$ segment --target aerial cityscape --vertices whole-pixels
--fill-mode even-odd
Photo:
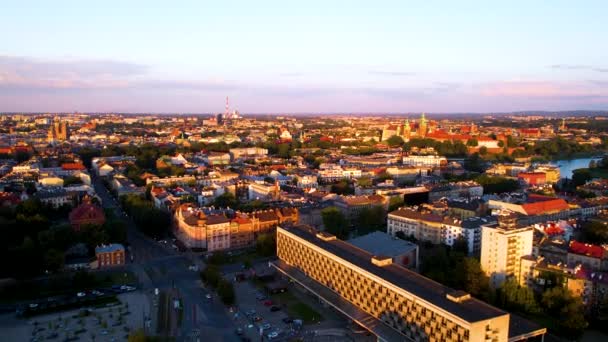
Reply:
[[[179,8],[157,1],[87,4],[58,1],[25,5],[13,3],[0,13],[0,30],[8,33],[0,51],[0,320],[0,341],[452,341],[457,342],[608,341],[608,45],[604,44],[606,4],[596,1],[492,4],[439,2],[432,4],[310,1],[306,3],[228,1],[224,3],[186,2]]]

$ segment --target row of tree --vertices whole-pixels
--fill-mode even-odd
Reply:
[[[140,231],[149,236],[160,238],[165,237],[170,232],[171,222],[171,215],[169,212],[156,208],[151,201],[146,200],[141,196],[134,194],[128,194],[130,195],[121,196],[120,199],[121,205],[133,220]]]
[[[235,300],[235,293],[233,285],[231,282],[223,278],[218,266],[209,264],[200,274],[201,280],[206,284],[211,287],[215,289],[218,295],[224,304],[229,305],[234,304]]]
[[[106,221],[104,225],[86,225],[77,230],[63,221],[67,212],[63,208],[58,210],[44,205],[37,199],[28,199],[14,209],[4,208],[0,213],[0,228],[3,234],[3,238],[0,242],[0,257],[4,260],[19,260],[14,263],[10,262],[0,263],[0,276],[18,277],[18,278],[37,275],[45,271],[54,272],[61,270],[64,265],[66,251],[75,245],[84,244],[85,250],[76,253],[83,257],[92,257],[94,253],[94,248],[101,244],[113,242],[122,243],[126,242],[126,227],[123,221],[113,217],[110,213],[106,213]],[[63,215],[60,220],[55,218],[59,215]]]
[[[522,286],[513,278],[507,279],[500,288],[495,291],[490,287],[489,278],[484,274],[478,259],[466,256],[466,244],[465,240],[459,240],[453,246],[422,244],[423,249],[422,258],[421,273],[426,276],[447,286],[465,291],[476,297],[509,311],[517,312],[531,318],[539,318],[546,321],[548,319],[553,322],[553,332],[572,338],[580,336],[588,324],[585,318],[584,307],[580,297],[575,297],[569,290],[562,287],[560,282],[554,282],[555,287],[548,287],[542,293],[536,294],[530,287]]]

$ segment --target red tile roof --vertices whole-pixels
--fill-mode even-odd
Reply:
[[[528,215],[539,215],[554,212],[565,210],[569,209],[568,203],[564,200],[560,198],[556,198],[554,199],[548,200],[529,203],[523,204],[522,207]]]
[[[84,170],[86,169],[84,165],[80,163],[63,163],[60,167],[64,170]]]
[[[605,249],[600,246],[578,242],[574,240],[570,242],[569,248],[569,252],[575,254],[584,255],[596,258],[603,258]]]

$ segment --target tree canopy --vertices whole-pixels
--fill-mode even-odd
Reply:
[[[329,207],[322,210],[321,214],[325,230],[341,239],[344,239],[348,237],[348,222],[346,218],[342,212],[338,208],[334,207]]]

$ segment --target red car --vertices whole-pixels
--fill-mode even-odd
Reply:
[[[266,306],[272,306],[273,304],[274,303],[270,300],[267,300],[263,302],[263,305]]]

